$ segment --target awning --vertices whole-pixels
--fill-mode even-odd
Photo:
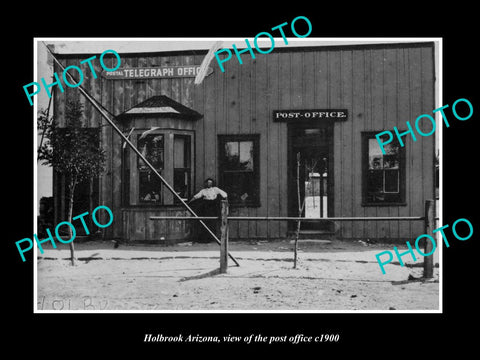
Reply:
[[[157,96],[154,96],[136,105],[117,116],[120,119],[132,116],[150,116],[154,115],[160,117],[178,118],[190,120],[197,120],[204,116],[203,115],[194,110],[189,108],[174,100],[164,95]]]

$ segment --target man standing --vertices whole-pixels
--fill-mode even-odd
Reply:
[[[202,199],[202,201],[197,208],[195,205],[200,216],[209,216],[219,217],[219,197],[227,200],[227,193],[214,185],[214,181],[211,177],[205,180],[205,188],[199,191],[189,202]],[[197,242],[211,242],[211,236],[200,223],[199,228]],[[217,232],[217,220],[205,220],[204,222],[215,235]]]

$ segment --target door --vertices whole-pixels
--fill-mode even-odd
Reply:
[[[331,216],[333,202],[331,198],[332,191],[331,172],[331,126],[313,126],[293,124],[289,126],[289,216],[295,217],[299,216],[299,198],[303,208],[300,217],[311,218],[325,218]],[[324,222],[303,222],[301,226],[301,230],[317,230],[322,231],[330,229],[330,223],[326,221]],[[295,228],[296,224],[292,222],[290,225]]]

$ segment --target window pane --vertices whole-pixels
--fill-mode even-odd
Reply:
[[[399,169],[399,159],[398,154],[395,154],[391,155],[384,155],[383,158],[383,167],[386,169]]]
[[[255,200],[257,195],[256,193],[257,191],[255,184],[254,172],[224,172],[223,182],[224,190],[228,193],[228,197],[230,201],[235,202],[247,202]]]
[[[369,194],[372,193],[379,193],[383,192],[383,171],[381,170],[370,170],[369,172],[368,170],[367,185],[367,190]]]
[[[149,134],[142,137],[142,135],[138,135],[138,148],[141,153],[153,166],[157,170],[163,169],[164,163],[164,139],[163,135],[157,134]],[[143,161],[138,157],[138,169],[145,170],[149,169]]]
[[[189,136],[185,136],[184,138],[183,136],[184,142],[184,167],[186,168],[190,168],[191,166],[191,137]]]
[[[130,147],[126,147],[122,149],[122,163],[123,167],[122,182],[122,201],[123,205],[129,205],[130,203],[130,178],[131,174],[130,169]]]
[[[156,175],[151,172],[147,171],[139,171],[139,202],[150,202],[157,203],[161,202],[161,181]]]
[[[399,171],[397,170],[385,170],[385,192],[392,193],[398,193],[399,191]]]
[[[375,137],[374,139],[369,139],[368,144],[369,167],[369,169],[382,169],[383,167],[383,155],[379,145]]]
[[[174,169],[174,189],[177,194],[184,199],[186,199],[189,197],[190,171],[189,169]]]
[[[244,170],[253,170],[253,142],[251,141],[242,141],[239,146],[240,150],[240,154],[239,159],[240,157],[239,169]]]
[[[365,144],[367,148],[362,149],[368,154],[368,164],[365,164],[366,177],[364,177],[366,184],[364,198],[364,202],[381,203],[389,203],[404,202],[405,176],[400,174],[404,173],[405,165],[403,162],[404,148],[400,146],[398,141],[394,140],[390,143],[383,145],[384,155],[376,138],[373,134],[367,133],[363,136],[367,136]]]
[[[399,153],[399,144],[397,140],[396,139],[392,141],[392,142],[385,145],[384,146],[384,150],[387,156],[388,155],[394,155]]]
[[[227,170],[234,170],[238,169],[239,157],[239,143],[237,142],[226,142],[225,144],[225,148],[224,169]]]
[[[253,170],[254,163],[253,160],[253,141],[236,141],[234,142],[225,142],[225,153],[224,166],[225,170]]]
[[[177,136],[175,136],[174,139],[174,168],[181,168],[185,167],[185,138]]]
[[[256,171],[258,170],[258,140],[258,135],[244,135],[238,136],[232,135],[230,136],[224,135],[219,136],[220,142],[220,158],[219,179],[220,187],[228,193],[229,200],[232,204],[236,204],[248,206],[257,206],[259,199],[259,177]]]
[[[190,196],[190,159],[191,155],[190,142],[190,136],[186,135],[174,135],[174,181],[173,185],[175,191],[178,195],[184,199],[188,199]],[[178,203],[179,201],[176,197],[173,202]]]

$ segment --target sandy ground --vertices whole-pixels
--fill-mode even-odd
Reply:
[[[111,241],[75,243],[77,261],[75,266],[70,266],[68,246],[64,245],[58,249],[48,249],[42,254],[38,253],[37,274],[37,310],[149,310],[317,310],[439,310],[439,267],[435,267],[434,278],[427,281],[418,280],[422,277],[423,256],[416,263],[408,256],[403,257],[408,266],[401,267],[397,262],[386,266],[386,275],[382,274],[374,256],[382,250],[393,250],[393,245],[376,244],[367,246],[359,241],[322,243],[300,243],[298,269],[293,269],[292,245],[289,240],[270,242],[231,242],[230,251],[242,266],[237,267],[230,260],[227,274],[218,274],[219,260],[219,248],[217,244],[187,244],[163,247],[159,245],[129,246],[121,245],[115,250]],[[438,253],[434,253],[434,263],[438,265]]]

